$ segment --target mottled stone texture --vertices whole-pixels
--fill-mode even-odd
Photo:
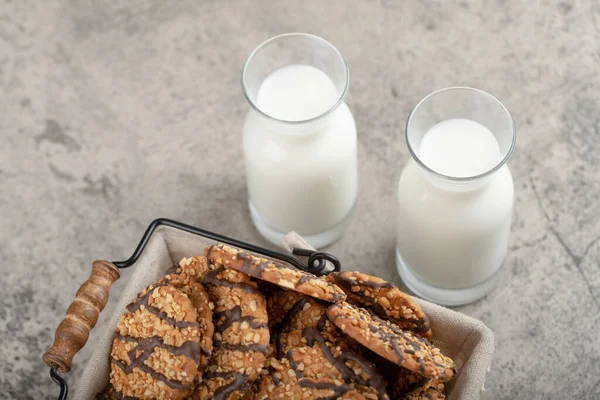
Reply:
[[[0,0],[0,269],[1,273],[0,322],[0,398],[55,398],[57,391],[40,356],[50,343],[56,326],[96,258],[121,259],[129,256],[148,222],[161,215],[264,245],[252,226],[247,212],[240,132],[247,106],[240,90],[240,71],[246,56],[263,40],[283,32],[307,31],[327,38],[343,52],[351,68],[351,87],[347,100],[356,117],[359,132],[360,190],[357,216],[344,238],[328,249],[342,259],[346,269],[355,268],[399,282],[394,265],[394,225],[396,181],[408,154],[402,135],[405,119],[411,107],[427,93],[446,86],[469,85],[487,90],[502,100],[513,114],[520,133],[511,166],[517,189],[511,249],[497,288],[483,300],[459,310],[485,321],[496,333],[497,351],[483,399],[599,399],[600,393],[600,5],[597,1],[419,1],[389,0],[374,1],[314,0],[290,1],[209,0],[200,1]],[[89,346],[76,357],[74,370],[66,378],[74,386],[91,350]],[[113,304],[130,273],[126,272],[112,292]]]

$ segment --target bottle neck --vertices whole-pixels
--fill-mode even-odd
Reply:
[[[432,173],[424,168],[415,161],[411,160],[413,162],[417,165],[420,172],[422,173],[426,180],[439,189],[450,192],[473,192],[485,188],[494,179],[495,173],[490,174],[479,178],[460,180],[446,178]]]
[[[272,134],[282,139],[294,141],[295,140],[302,140],[319,135],[326,131],[331,126],[333,119],[333,114],[337,111],[335,110],[317,119],[292,123],[288,123],[270,119],[253,110],[253,111],[261,121],[261,125]]]

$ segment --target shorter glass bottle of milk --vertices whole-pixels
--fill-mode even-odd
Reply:
[[[517,138],[513,120],[506,108],[494,97],[480,90],[464,87],[453,87],[434,92],[423,99],[410,114],[406,127],[406,140],[411,156],[400,177],[399,186],[396,259],[399,273],[408,287],[423,298],[445,305],[461,305],[477,300],[491,290],[507,251],[512,215],[514,188],[512,176],[506,164],[513,150]]]
[[[354,119],[344,100],[349,84],[349,71],[344,59],[336,48],[323,39],[309,34],[293,33],[277,36],[259,45],[249,57],[242,71],[242,84],[245,97],[251,106],[243,126],[243,144],[250,214],[255,227],[268,240],[277,244],[287,232],[294,230],[303,236],[312,245],[317,248],[330,244],[340,238],[349,223],[357,195],[357,137]]]

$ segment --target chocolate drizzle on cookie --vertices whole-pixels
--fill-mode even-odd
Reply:
[[[220,387],[214,392],[213,397],[214,400],[224,400],[228,399],[229,395],[236,391],[246,388],[249,383],[248,376],[238,372],[233,371],[229,372],[217,372],[207,373],[206,376],[209,379],[214,379],[233,380],[228,384]]]
[[[323,337],[316,329],[312,328],[304,328],[302,332],[303,337],[305,338],[309,347],[313,347],[315,342],[317,342],[322,353],[332,366],[333,366],[341,373],[344,380],[352,380],[355,376],[348,368],[343,361],[336,358],[332,353],[330,349],[327,345]],[[342,353],[345,351],[344,349]]]
[[[384,398],[386,394],[385,391],[386,383],[381,374],[373,364],[357,354],[347,351],[343,351],[339,358],[346,366],[348,362],[352,362],[359,366],[362,370],[366,372],[368,376],[366,380],[360,376],[354,374],[356,382],[363,385],[372,387],[377,390],[379,398]]]
[[[341,273],[332,273],[331,275],[334,279],[337,284],[350,291],[354,293],[361,292],[360,288],[359,283],[356,279],[351,279]],[[393,283],[384,281],[382,282],[372,282],[361,280],[360,285],[367,287],[376,289],[383,288],[398,288]]]
[[[325,328],[328,321],[328,318],[326,314],[323,314],[320,318],[318,322],[316,327],[318,331],[323,331]]]
[[[259,329],[268,329],[268,323],[257,321],[254,316],[242,316],[242,311],[240,306],[235,306],[234,308],[214,313],[215,323],[215,332],[222,333],[235,323],[247,322],[249,327],[256,330]],[[221,347],[229,350],[246,352],[251,351],[258,352],[266,354],[270,347],[266,344],[258,344],[254,343],[246,344],[236,344],[226,343],[216,340],[213,343],[215,347]]]
[[[245,273],[255,278],[260,279],[263,272],[270,266],[280,269],[285,269],[303,273],[294,266],[275,261],[276,260],[269,260],[254,256],[239,249],[233,258],[241,260],[243,263],[240,271]],[[220,245],[218,247],[226,251],[224,246]]]
[[[304,376],[303,375],[299,369],[298,363],[294,360],[293,353],[294,349],[289,349],[286,355],[286,356],[291,368],[293,369],[295,373],[298,378],[302,378]]]
[[[372,324],[368,325],[371,332],[379,334],[381,338],[391,344],[401,363],[404,358],[404,354],[416,355],[416,350],[430,347],[431,345],[427,340],[421,337],[413,335],[408,335],[396,326],[385,322],[376,315],[370,312],[370,316],[374,321],[387,326],[393,333],[386,333],[376,326]],[[416,358],[420,369],[419,371],[422,376],[426,373],[426,367],[422,356],[417,356]],[[409,346],[403,349],[400,348],[396,337],[402,337]],[[442,370],[442,379],[446,379],[446,371],[445,366],[434,361],[435,365]]]
[[[195,328],[199,329],[199,324],[194,321],[179,321],[174,318],[168,316],[168,314],[149,304],[150,297],[154,291],[162,287],[170,285],[165,281],[164,283],[158,284],[151,289],[144,295],[138,298],[128,305],[126,308],[129,312],[134,313],[144,307],[144,309],[155,315],[158,318],[177,328]]]
[[[301,310],[308,301],[308,297],[302,297],[292,305],[292,306],[286,313],[283,317],[281,321],[273,326],[271,334],[273,340],[275,344],[276,352],[276,359],[281,360],[283,356],[283,350],[284,346],[282,338],[282,333],[290,324],[295,315]]]
[[[235,351],[248,352],[257,352],[265,354],[269,353],[269,345],[265,344],[258,344],[254,343],[244,344],[243,343],[235,344],[228,343],[216,341],[215,344],[216,347],[220,347],[224,349]]]
[[[326,341],[319,331],[314,328],[308,327],[303,329],[302,334],[309,347],[313,347],[316,342],[322,354],[327,360],[342,376],[343,380],[347,383],[352,382],[361,385],[371,387],[376,390],[379,399],[383,399],[388,398],[385,389],[385,382],[380,374],[372,364],[360,356],[348,350],[342,349],[339,356],[334,356]],[[341,396],[351,388],[347,385],[322,386],[321,389],[331,389],[335,391],[334,398]],[[290,365],[299,378],[303,378],[294,359],[294,348],[287,351],[287,359]],[[355,374],[353,370],[346,364],[350,362],[356,364],[360,369],[368,375],[366,379],[359,375]],[[299,382],[302,387],[311,387],[319,389],[319,387],[309,385],[313,384],[317,385],[323,382],[313,382],[305,378]],[[302,384],[303,380],[306,383]]]
[[[332,390],[333,392],[332,396],[319,397],[318,400],[333,400],[337,399],[350,390],[349,386],[344,384],[340,385],[335,384],[330,382],[320,382],[307,379],[300,379],[298,383],[301,387],[310,388],[320,390]]]
[[[407,318],[403,317],[397,316],[395,317],[390,317],[391,320],[395,322],[410,325],[410,329],[417,333],[424,333],[429,331],[430,327],[428,318],[426,316],[416,319]],[[377,304],[371,304],[373,305],[366,307],[379,316],[386,316],[388,313],[381,305]]]
[[[394,322],[407,327],[417,333],[426,333],[430,330],[429,319],[418,308],[415,303],[416,310],[408,305],[402,307],[409,308],[415,316],[414,318],[408,318],[397,314],[397,312],[392,315],[391,310],[384,307],[378,303],[377,293],[368,293],[368,289],[391,289],[392,293],[396,293],[402,295],[397,286],[390,282],[383,281],[379,282],[360,279],[352,275],[352,272],[335,272],[330,275],[334,282],[344,290],[348,297],[348,301],[353,304],[369,309],[382,318],[389,319]],[[418,313],[423,315],[417,318]],[[370,277],[374,280],[380,278]]]
[[[134,342],[138,345],[131,350],[127,354],[130,360],[130,365],[121,360],[111,357],[111,362],[121,368],[125,374],[131,374],[135,368],[137,368],[153,377],[155,380],[165,382],[170,388],[185,390],[192,389],[195,383],[185,384],[180,381],[171,379],[161,373],[156,371],[144,363],[153,354],[155,347],[163,348],[176,356],[182,355],[198,363],[200,348],[198,342],[186,342],[179,347],[164,344],[161,338],[156,336],[143,339],[134,338],[130,336],[125,336],[115,333],[115,339],[128,342]],[[141,352],[139,356],[135,355]]]
[[[300,310],[302,310],[309,300],[308,297],[302,297],[292,305],[292,306],[284,316],[280,323],[275,326],[275,331],[282,331],[285,327],[289,326],[293,318],[297,315]]]
[[[233,282],[224,279],[220,279],[218,275],[226,270],[224,269],[226,268],[220,267],[206,273],[203,278],[203,283],[205,284],[225,287],[233,289],[239,289],[246,293],[253,294],[262,294],[258,289],[249,283],[243,282]]]
[[[258,276],[254,276],[254,274],[260,275],[270,264],[278,268],[287,269],[297,271],[301,271],[294,266],[275,260],[268,260],[251,254],[238,249],[236,249],[235,259],[241,259],[243,262],[242,272],[254,277],[260,277]],[[220,244],[216,246],[221,250],[227,251],[226,246],[224,245]]]
[[[255,317],[251,315],[247,316],[242,316],[242,310],[240,306],[236,306],[231,309],[225,310],[218,312],[214,312],[215,331],[221,333],[238,321],[240,323],[247,322],[251,328],[256,329],[268,329],[268,324],[264,322],[257,321]]]
[[[148,356],[157,347],[164,349],[176,356],[182,355],[196,362],[199,362],[199,357],[201,350],[200,343],[190,341],[184,342],[180,347],[165,344],[160,337],[156,336],[140,339],[142,338],[135,338],[131,336],[122,335],[116,332],[114,337],[120,341],[137,343],[137,346],[128,352],[128,356],[133,363],[136,352],[142,351],[143,352],[149,352]]]
[[[363,336],[362,331],[356,330],[353,334],[349,331],[347,325],[344,332],[364,345],[369,348],[365,343],[367,338],[380,342],[392,349],[395,359],[387,357],[383,354],[379,354],[400,365],[405,367],[404,362],[408,355],[419,364],[419,374],[429,377],[437,376],[444,381],[452,377],[447,374],[448,369],[452,370],[451,366],[437,361],[432,352],[432,346],[427,340],[410,332],[402,330],[393,324],[383,320],[369,310],[359,308],[346,303],[329,306],[328,315],[333,322],[339,326],[345,323],[338,323],[338,319],[350,321],[358,319],[366,323],[368,329],[372,335]],[[350,314],[343,312],[330,313],[330,310],[344,310],[350,312]],[[432,366],[433,370],[428,372],[426,362]]]
[[[299,279],[297,284],[300,285],[311,281],[314,279],[319,279],[307,273],[306,273]]]

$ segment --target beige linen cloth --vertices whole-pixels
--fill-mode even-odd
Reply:
[[[121,296],[107,328],[98,343],[91,344],[96,347],[81,377],[73,397],[77,400],[91,400],[107,386],[110,368],[109,356],[115,328],[120,316],[125,312],[125,308],[143,288],[151,284],[162,277],[167,269],[184,257],[202,254],[205,247],[216,243],[212,240],[168,227],[160,227],[152,236],[145,250],[136,263],[131,268],[135,269]],[[416,299],[430,319],[434,337],[433,342],[447,355],[454,359],[458,373],[456,377],[449,385],[449,400],[475,400],[479,398],[494,351],[493,333],[482,322],[459,313],[422,300]],[[282,242],[282,246],[289,251],[294,247],[311,248],[299,235],[292,232]]]

